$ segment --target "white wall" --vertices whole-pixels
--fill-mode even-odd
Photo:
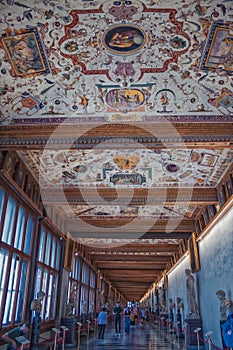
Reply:
[[[226,297],[233,299],[233,206],[227,213],[198,244],[199,250],[201,270],[193,274],[196,282],[196,295],[202,318],[203,324],[203,334],[209,331],[213,331],[211,338],[218,347],[222,348],[220,329],[219,323],[220,315],[220,303],[215,294],[216,290],[223,289],[226,293]],[[167,293],[167,299],[172,298],[176,303],[176,297],[181,297],[184,304],[184,317],[187,317],[187,307],[185,283],[186,279],[185,273],[185,269],[189,267],[189,258],[187,255],[168,275],[168,283],[169,289]]]

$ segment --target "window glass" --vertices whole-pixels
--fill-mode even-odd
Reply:
[[[95,275],[94,271],[91,270],[90,273],[90,287],[95,288],[96,280],[96,273]]]
[[[25,211],[20,205],[18,212],[16,228],[14,243],[14,247],[20,250],[22,249],[23,237],[24,232],[25,216]]]
[[[57,242],[57,246],[56,257],[56,262],[55,260],[56,266],[55,267],[58,271],[59,267],[60,259],[60,251],[61,249],[60,242],[61,241]]]
[[[89,276],[89,267],[84,263],[83,262],[82,271],[82,283],[88,284]]]
[[[4,193],[0,188],[0,212],[3,220],[2,241],[9,246],[0,249],[0,305],[4,306],[1,311],[0,316],[0,324],[4,326],[12,325],[22,323],[25,318],[25,304],[27,301],[27,289],[28,285],[27,281],[29,273],[30,248],[33,235],[28,236],[25,229],[27,217],[27,213],[25,208],[17,203],[11,196],[7,197],[6,210],[4,217],[2,212]],[[29,216],[29,222],[28,227],[33,227],[33,219]],[[25,257],[27,253],[29,257]]]
[[[51,302],[50,309],[51,311],[50,318],[53,319],[55,318],[55,302],[56,298],[57,282],[57,278],[55,274],[53,277],[53,284],[51,294]]]
[[[4,201],[5,196],[5,192],[0,188],[0,220],[1,218],[2,212]]]
[[[54,267],[55,267],[55,261],[56,245],[56,239],[54,236],[52,240],[52,244],[51,259],[51,266]]]
[[[75,257],[74,259],[73,268],[71,272],[71,277],[76,280],[78,280],[76,281],[80,280],[80,263],[79,259]]]
[[[11,244],[13,231],[15,214],[16,208],[16,202],[10,197],[9,196],[8,200],[5,217],[4,224],[3,228],[2,241],[10,245]]]
[[[20,281],[19,288],[17,295],[17,304],[15,318],[15,322],[18,323],[22,322],[23,320],[23,314],[24,298],[26,286],[27,279],[28,265],[28,261],[23,261],[22,266]]]
[[[42,272],[43,273],[42,267],[38,266],[37,265],[36,273],[35,286],[34,297],[36,300],[37,294],[41,289]]]
[[[41,262],[43,262],[44,257],[45,241],[45,230],[43,226],[40,233],[40,242],[39,247],[38,260]]]
[[[8,261],[8,252],[5,250],[1,248],[0,249],[0,306],[3,305],[3,291],[5,290],[4,286],[6,273]]]
[[[48,275],[48,270],[46,269],[44,269],[42,284],[42,292],[43,290],[46,294],[47,296],[47,289],[48,277],[49,273]],[[42,303],[42,317],[44,320],[44,311],[45,307],[45,303],[46,302]],[[47,309],[47,306],[46,307]]]
[[[31,245],[34,229],[34,221],[31,215],[28,215],[27,225],[26,230],[26,234],[24,247],[24,251],[26,254],[30,254],[31,250]]]
[[[45,260],[45,264],[49,265],[50,261],[50,255],[51,239],[51,235],[49,232],[47,235],[46,245]]]
[[[87,311],[87,305],[88,291],[88,287],[86,285],[82,285],[81,287],[81,291],[80,306],[80,313],[86,313]]]
[[[50,311],[52,296],[53,280],[53,274],[50,274],[49,276],[49,280],[48,291],[46,303],[47,303],[45,313],[45,319],[49,319]]]
[[[16,289],[17,280],[19,271],[19,258],[17,255],[13,254],[10,271],[9,277],[9,281],[7,289],[7,294],[5,306],[3,314],[3,324],[5,325],[10,323],[12,318],[12,315],[14,304]]]
[[[89,311],[88,309],[89,313],[91,313],[92,314],[94,310],[95,293],[95,289],[90,289],[89,294]]]

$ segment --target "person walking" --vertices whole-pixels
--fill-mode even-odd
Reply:
[[[127,305],[124,310],[124,321],[125,333],[129,335],[130,333],[130,328],[131,322],[130,318],[131,312],[130,308]]]
[[[104,339],[104,335],[107,322],[107,313],[105,308],[102,308],[101,312],[98,315],[98,338],[100,339]]]
[[[122,309],[120,305],[119,301],[117,301],[116,305],[113,310],[114,319],[115,329],[115,335],[120,336],[121,328],[121,314],[123,310]]]

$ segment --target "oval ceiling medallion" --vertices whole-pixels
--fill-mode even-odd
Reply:
[[[145,43],[146,39],[145,33],[142,29],[137,26],[133,25],[116,25],[105,31],[103,38],[103,44],[105,48],[116,54],[131,54],[141,49]]]

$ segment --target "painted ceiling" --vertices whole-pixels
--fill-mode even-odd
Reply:
[[[233,160],[232,140],[233,90],[233,0],[119,0],[114,1],[74,0],[0,0],[0,149],[9,149],[17,155],[27,168],[29,175],[38,181],[46,216],[66,225],[60,227],[87,246],[106,276],[122,294],[129,295],[129,300],[138,300],[152,282],[161,278],[161,272],[187,250],[185,242],[196,228],[195,220],[206,207],[218,206],[217,188],[232,166]],[[120,282],[123,274],[128,280]]]
[[[96,149],[88,150],[76,150],[59,151],[55,150],[33,151],[22,151],[24,159],[40,180],[40,184],[44,187],[62,187],[69,188],[92,187],[169,187],[216,187],[221,177],[232,162],[233,156],[233,150],[209,149],[200,149],[196,150],[192,149],[166,149],[150,150],[146,148],[142,150],[100,150]]]
[[[233,63],[233,27],[232,20],[233,12],[232,1],[220,1],[208,0],[204,2],[189,0],[100,1],[86,0],[73,1],[61,0],[26,1],[2,0],[0,4],[0,18],[1,32],[0,55],[1,66],[0,77],[1,125],[17,125],[49,123],[74,123],[143,122],[148,123],[166,120],[179,122],[190,121],[217,121],[232,122],[231,114],[233,107],[232,79]]]

